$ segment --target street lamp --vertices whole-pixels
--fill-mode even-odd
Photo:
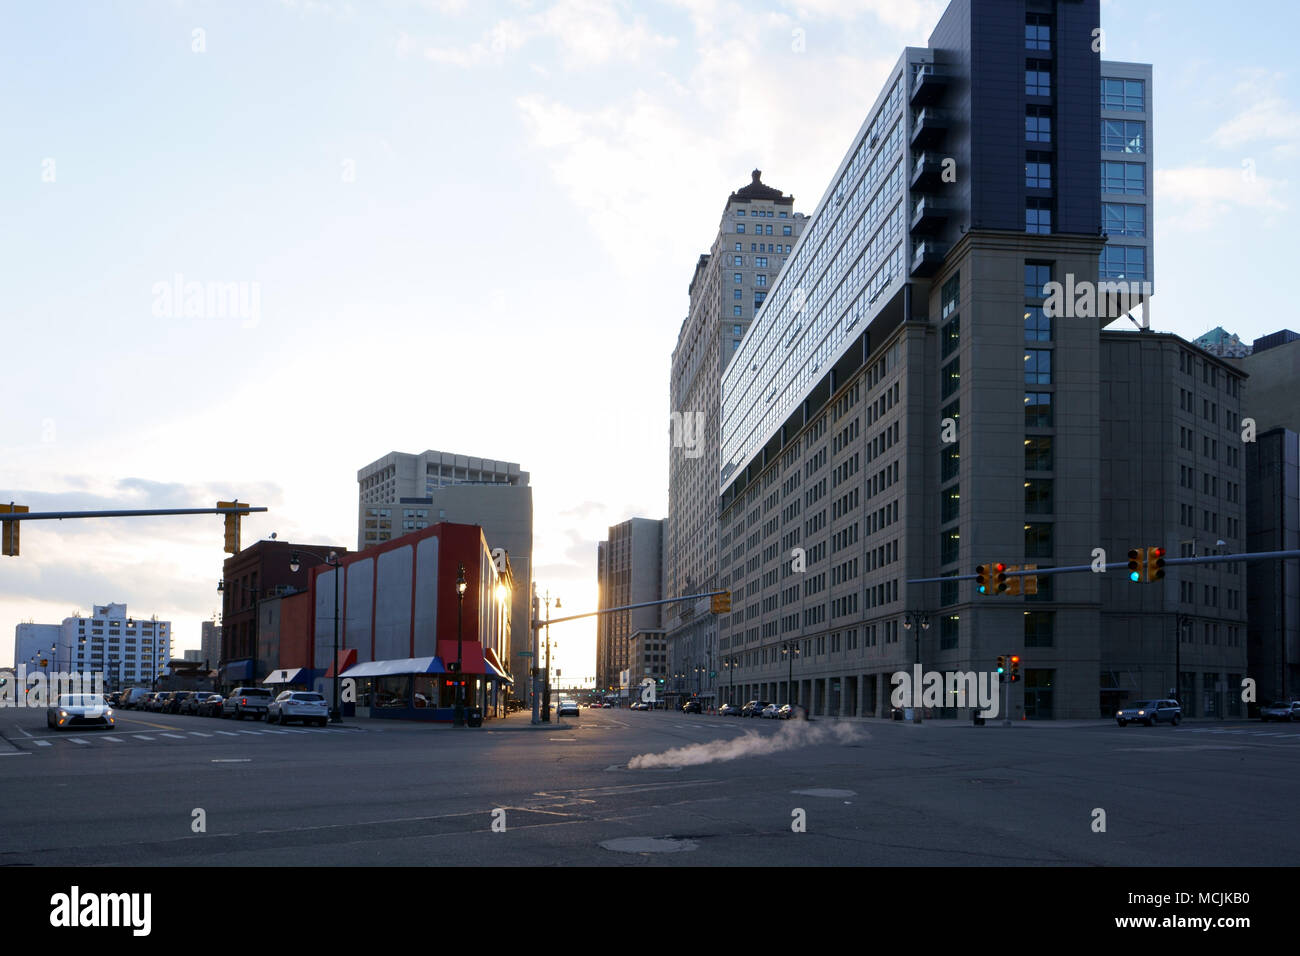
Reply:
[[[330,714],[330,722],[337,723],[341,721],[341,713],[339,699],[339,637],[338,592],[341,563],[336,551],[330,551],[328,556],[323,556],[313,552],[304,550],[303,552],[316,558],[334,569],[334,646],[333,667],[334,674],[333,683],[333,707]],[[290,561],[290,572],[297,573],[301,566],[300,551],[292,551]]]
[[[800,648],[797,641],[788,641],[781,644],[782,655],[788,658],[787,702],[793,706],[797,705],[793,688],[792,670],[793,664],[793,659],[800,654]]]
[[[1169,694],[1176,700],[1182,703],[1181,684],[1181,645],[1184,633],[1190,633],[1194,624],[1194,620],[1190,615],[1181,614],[1177,616],[1177,629],[1176,638],[1174,685]]]
[[[723,659],[723,666],[729,670],[730,674],[730,686],[729,703],[735,705],[735,671],[739,664],[739,660],[738,656],[730,656]]]
[[[929,629],[930,623],[928,615],[923,611],[906,611],[903,626],[905,630],[912,630],[915,624],[920,626],[916,634],[915,655],[915,663],[920,664],[920,646],[921,632]]]
[[[465,569],[463,563],[458,563],[456,586],[458,601],[456,684],[456,696],[454,716],[454,726],[460,727],[464,725],[464,696],[463,659],[463,599],[468,586],[465,575]]]

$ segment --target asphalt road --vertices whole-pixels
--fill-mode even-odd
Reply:
[[[114,731],[54,732],[45,728],[43,711],[0,710],[0,864],[87,866],[138,865],[282,866],[287,865],[850,865],[895,866],[966,865],[1291,865],[1300,855],[1296,802],[1300,771],[1300,726],[1243,722],[1186,722],[1179,728],[1031,725],[974,727],[965,723],[781,722],[659,712],[593,711],[536,730],[523,714],[473,730],[362,720],[341,728],[268,727],[264,723],[123,712]],[[638,757],[683,749],[655,765],[630,769]]]

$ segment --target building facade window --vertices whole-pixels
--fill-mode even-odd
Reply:
[[[1119,152],[1141,154],[1145,152],[1145,123],[1138,121],[1102,119],[1102,151]]]
[[[1111,111],[1145,111],[1145,97],[1144,82],[1139,79],[1128,79],[1105,77],[1101,78],[1101,109]]]
[[[1109,236],[1129,236],[1143,238],[1147,235],[1145,218],[1146,208],[1140,205],[1112,203],[1103,203],[1103,229]]]

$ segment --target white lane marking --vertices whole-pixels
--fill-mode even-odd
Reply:
[[[237,734],[233,732],[221,731],[217,731],[214,733],[227,736],[237,736]]]
[[[287,730],[280,730],[266,729],[260,733],[275,734],[286,734],[291,732]]]
[[[29,738],[33,737],[33,735],[20,726],[14,725],[16,729],[26,737]]]
[[[49,741],[41,740],[35,740],[34,742],[36,746],[48,747],[53,745]]]
[[[89,742],[83,739],[75,737],[67,738],[72,742],[77,743],[81,745],[89,746]]]
[[[230,762],[251,762],[251,758],[214,758],[209,762],[219,762],[223,763]]]
[[[147,736],[142,734],[133,735],[136,739],[149,741],[153,741],[155,738],[151,736]]]
[[[252,735],[261,735],[263,732],[259,731],[241,730],[237,733]]]
[[[189,734],[193,736],[205,737],[209,738],[213,735],[207,733],[194,731],[190,731]]]
[[[162,733],[161,736],[166,737],[173,739],[185,739],[183,735],[167,733]]]
[[[121,738],[116,737],[112,736],[104,736],[99,739],[101,739],[113,742],[123,742]]]

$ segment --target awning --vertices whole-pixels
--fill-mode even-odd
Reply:
[[[350,649],[340,649],[337,653],[337,657],[333,665],[325,673],[324,677],[331,678],[335,675],[336,668],[340,673],[356,663],[357,652],[355,648]]]
[[[340,676],[348,678],[369,678],[385,676],[437,673],[444,673],[446,669],[442,660],[437,657],[414,658],[366,662],[356,665],[344,671]]]
[[[307,668],[277,669],[266,676],[261,683],[265,685],[307,684]]]
[[[467,640],[460,642],[453,640],[438,640],[438,654],[447,665],[458,660],[458,647],[462,666],[462,672],[468,674],[489,674],[482,646],[478,641]]]
[[[493,648],[487,648],[484,655],[485,661],[489,669],[488,673],[507,683],[513,684],[513,681],[505,667],[501,663],[499,658]]]
[[[252,660],[236,660],[238,661],[227,662],[222,668],[223,678],[227,681],[233,681],[248,680],[252,679],[252,674],[253,664]]]

